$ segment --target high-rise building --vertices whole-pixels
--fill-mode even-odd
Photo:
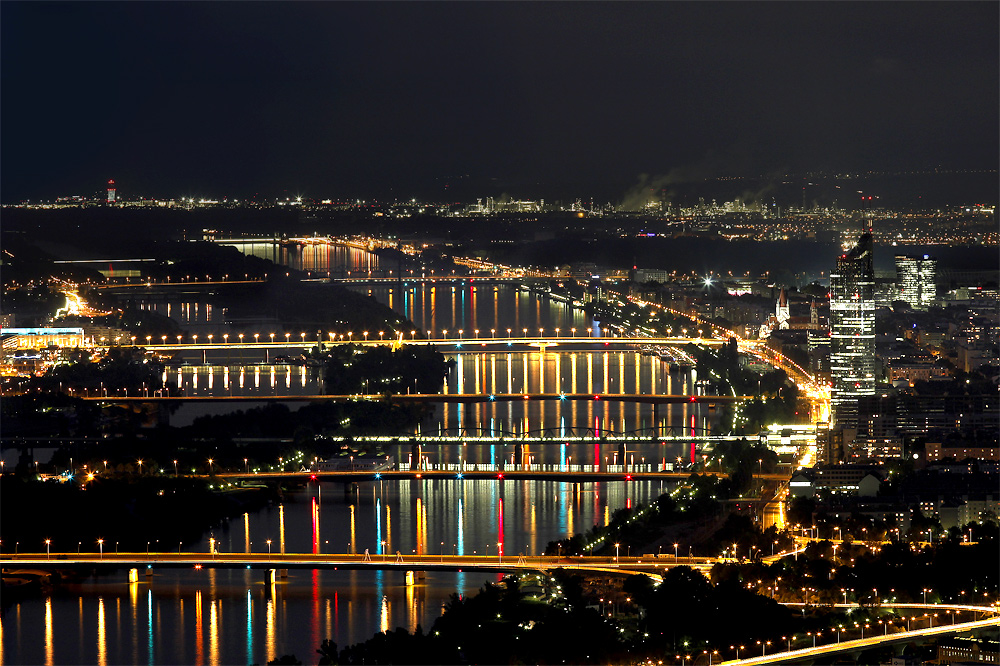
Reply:
[[[107,200],[106,200],[108,204],[114,204],[116,200],[116,190],[114,180],[109,180],[107,187]]]
[[[870,232],[860,237],[856,246],[838,258],[836,271],[831,273],[830,320],[831,336],[830,369],[832,381],[831,397],[834,423],[839,426],[858,428],[858,401],[860,397],[873,395],[875,391],[875,313],[873,255],[873,242]]]
[[[897,300],[904,301],[914,309],[926,311],[936,298],[936,268],[937,260],[925,255],[918,257],[906,255],[896,255],[895,260],[897,279]]]

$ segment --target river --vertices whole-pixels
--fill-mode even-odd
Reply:
[[[125,571],[62,586],[51,595],[5,602],[0,617],[0,664],[255,664],[292,652],[309,664],[323,638],[331,638],[342,647],[396,627],[428,629],[451,594],[470,594],[497,576],[470,572],[429,574],[415,585],[407,585],[402,573],[351,571],[289,571],[289,578],[268,586],[259,572],[237,570],[159,571],[128,584]],[[548,542],[606,523],[616,509],[647,502],[670,488],[663,481],[595,482],[456,480],[371,481],[353,487],[322,483],[292,494],[285,502],[217,527],[195,544],[179,544],[180,549],[207,552],[210,537],[225,551],[267,552],[268,547],[296,552],[369,552],[374,556],[421,553],[495,554],[499,542],[507,555],[542,552]],[[444,350],[458,362],[447,378],[447,393],[695,393],[697,376],[633,351],[472,351],[465,347]],[[593,437],[648,427],[653,419],[650,406],[590,401],[440,405],[432,420],[419,426],[423,434],[471,432],[484,434],[542,432],[568,441],[528,445],[525,455],[534,463],[618,464],[619,448]],[[402,289],[355,287],[400,311],[426,331],[463,330],[466,337],[539,328],[600,337],[600,326],[566,304],[508,286],[426,285]],[[192,395],[262,396],[319,393],[316,380],[306,368],[261,363],[261,358],[215,358],[168,371],[167,378]],[[244,249],[300,269],[333,275],[382,270],[378,257],[359,250],[323,246],[288,252],[269,243]],[[188,332],[226,334],[225,317],[207,301],[150,302],[143,306],[175,318]],[[430,462],[496,462],[513,454],[513,445],[442,443],[423,447]],[[632,442],[624,452],[633,464],[653,464],[695,454],[688,441]],[[682,405],[662,408],[661,424],[699,433],[711,430],[717,417]],[[217,408],[184,406],[173,417],[178,425]],[[405,460],[408,445],[390,445],[389,453]],[[590,429],[591,441],[571,440],[570,435]],[[153,544],[166,551],[176,544]]]

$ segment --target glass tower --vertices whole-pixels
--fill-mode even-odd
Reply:
[[[873,242],[870,232],[860,237],[856,246],[838,259],[836,271],[831,274],[831,339],[830,370],[833,384],[831,394],[834,424],[851,428],[857,427],[859,397],[873,395],[875,391],[875,287],[873,264]]]
[[[896,255],[895,259],[897,278],[898,300],[905,301],[913,308],[919,310],[927,310],[936,298],[936,260],[926,255],[919,257],[903,255]]]

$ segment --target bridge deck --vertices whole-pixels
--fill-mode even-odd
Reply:
[[[529,401],[602,401],[649,404],[726,404],[749,400],[753,396],[723,396],[648,394],[538,393],[526,394],[442,393],[438,394],[350,394],[328,395],[321,394],[303,395],[239,396],[83,396],[83,400],[121,403],[168,402],[190,401],[201,402],[259,401],[264,400],[271,401],[342,402],[366,400],[418,403],[475,403]]]
[[[5,554],[0,561],[4,573],[17,569],[178,568],[317,569],[414,570],[469,570],[503,572],[527,571],[546,571],[560,568],[627,575],[641,572],[659,579],[657,572],[673,566],[686,566],[706,570],[711,567],[712,559],[682,557],[677,560],[649,557],[571,557],[525,556],[514,553],[501,556],[410,554],[358,554],[200,553],[152,553],[53,553],[49,555],[42,553]]]

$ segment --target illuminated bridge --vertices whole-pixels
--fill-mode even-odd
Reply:
[[[585,393],[511,393],[499,394],[473,393],[397,394],[281,395],[259,396],[119,396],[115,395],[82,397],[86,400],[119,404],[138,403],[181,402],[280,401],[314,402],[384,401],[395,403],[452,403],[467,404],[497,402],[553,401],[599,401],[658,405],[669,404],[706,404],[710,406],[739,402],[752,399],[752,396],[714,396],[696,395]]]
[[[399,344],[414,345],[434,345],[469,351],[494,351],[498,348],[510,348],[515,346],[544,347],[559,345],[576,345],[591,351],[607,350],[613,347],[617,351],[623,345],[682,346],[689,344],[705,346],[717,346],[725,344],[727,340],[712,338],[677,337],[593,337],[582,335],[587,331],[581,331],[579,336],[534,336],[486,337],[491,331],[480,331],[482,337],[466,337],[462,335],[447,336],[447,331],[442,331],[442,337],[417,338],[415,330],[412,337],[394,338],[378,337],[378,332],[369,331],[366,339],[363,332],[358,332],[357,336],[330,332],[326,333],[327,339],[317,340],[314,334],[300,334],[298,340],[290,337],[284,340],[271,338],[271,334],[245,335],[237,341],[238,335],[213,336],[210,340],[204,335],[199,343],[196,336],[178,337],[160,336],[159,344],[151,335],[144,345],[142,339],[137,338],[134,342],[152,351],[170,352],[179,351],[248,350],[285,350],[289,349],[310,350],[318,344],[338,344],[351,343],[361,346],[370,346]]]
[[[296,481],[304,483],[310,481],[333,481],[348,482],[371,481],[375,479],[390,480],[424,479],[505,480],[589,481],[666,480],[682,481],[691,477],[691,471],[660,471],[661,465],[657,463],[622,464],[610,465],[511,464],[504,466],[468,463],[464,465],[449,464],[450,469],[442,469],[443,465],[435,464],[421,464],[420,468],[377,471],[365,470],[277,472],[256,473],[252,472],[230,472],[215,474],[211,478],[200,474],[201,478],[240,481]],[[779,481],[787,480],[788,475],[779,473],[753,474],[756,479]],[[723,477],[727,476],[725,472],[705,471],[701,474]]]
[[[189,569],[227,568],[266,570],[285,569],[344,569],[422,571],[454,571],[469,570],[508,573],[523,571],[546,571],[562,568],[583,571],[626,574],[643,573],[659,579],[658,571],[681,565],[707,571],[715,561],[710,558],[682,558],[583,556],[575,557],[531,556],[503,553],[499,556],[388,553],[384,554],[351,554],[211,553],[163,552],[141,553],[39,553],[3,554],[0,565],[5,572],[15,569],[113,569],[126,568],[150,571],[160,568]]]

